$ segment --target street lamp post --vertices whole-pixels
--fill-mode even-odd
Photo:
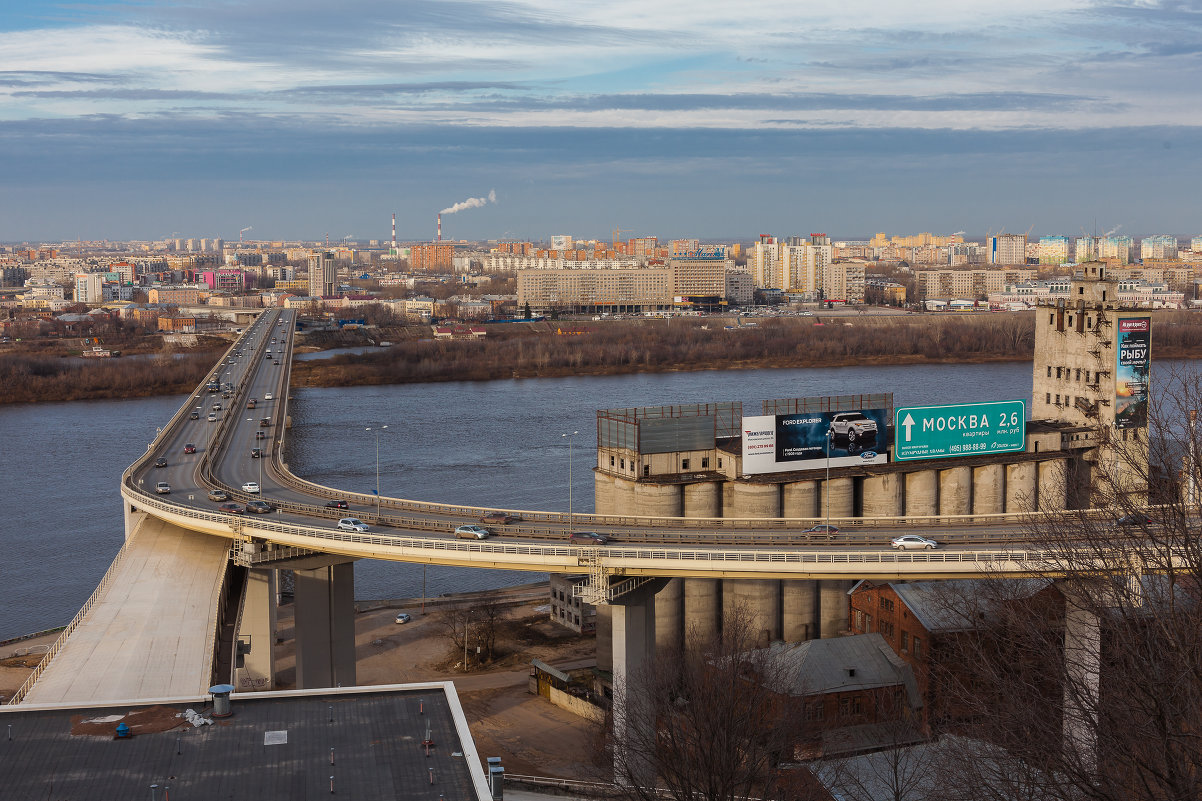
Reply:
[[[830,450],[832,434],[829,428],[826,435],[826,478],[823,490],[824,502],[825,509],[826,533],[829,535],[830,506],[829,501],[830,488],[829,484],[830,478]]]
[[[573,489],[572,466],[572,460],[573,440],[574,436],[578,434],[578,431],[574,431],[569,434],[561,434],[561,438],[566,438],[569,446],[569,525],[571,524],[573,512]]]
[[[377,509],[377,522],[379,518],[381,510],[380,493],[379,443],[380,431],[388,429],[388,425],[384,425],[375,431],[376,443],[376,487]],[[369,427],[364,430],[371,433],[373,429]]]
[[[464,658],[463,663],[465,674],[468,670],[468,636],[470,629],[471,618],[475,610],[469,610],[467,617],[465,618],[464,645]]]

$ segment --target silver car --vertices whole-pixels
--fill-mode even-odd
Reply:
[[[343,518],[338,521],[337,526],[339,530],[349,531],[362,533],[370,531],[369,527],[359,519],[355,518]]]
[[[491,532],[487,529],[477,525],[464,525],[455,529],[455,535],[457,538],[476,539],[481,540],[487,538]]]
[[[897,536],[890,541],[893,548],[898,550],[921,549],[934,549],[938,547],[937,541],[918,535],[910,535]]]

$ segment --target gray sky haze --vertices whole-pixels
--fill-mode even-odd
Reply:
[[[1202,110],[1197,85],[1202,47],[1202,13],[1195,3],[1016,0],[1008,2],[613,2],[589,5],[559,0],[454,2],[277,0],[19,4],[8,0],[0,15],[0,240],[217,236],[232,239],[249,224],[256,238],[385,238],[394,209],[403,238],[432,238],[437,210],[495,190],[496,201],[443,217],[445,238],[544,238],[556,232],[602,238],[618,225],[635,235],[750,238],[759,233],[861,236],[873,233],[1024,231],[1078,235],[1083,228],[1188,235],[1202,232],[1194,191],[1202,171]]]

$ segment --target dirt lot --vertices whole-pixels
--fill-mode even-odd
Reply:
[[[595,665],[594,636],[580,636],[548,621],[543,599],[507,609],[502,633],[498,638],[498,650],[510,651],[494,664],[463,673],[461,660],[439,628],[437,611],[428,609],[424,616],[413,606],[363,612],[356,616],[357,680],[362,685],[454,680],[480,756],[499,756],[508,773],[580,779],[596,748],[593,724],[527,692],[531,659],[537,659],[566,670]],[[295,678],[292,607],[288,605],[280,608],[277,665],[280,689],[290,688]],[[398,610],[412,614],[412,622],[400,626],[394,622]]]
[[[531,660],[536,658],[565,671],[595,665],[594,637],[578,635],[551,623],[546,616],[544,589],[540,598],[507,608],[498,639],[498,651],[508,651],[493,664],[463,672],[461,660],[439,628],[437,611],[429,608],[424,616],[416,606],[377,609],[356,614],[357,678],[362,686],[453,679],[481,756],[499,756],[508,773],[582,779],[596,750],[594,725],[527,691]],[[41,651],[58,636],[54,635],[0,647],[0,695],[6,700],[21,684],[40,660]],[[289,603],[279,610],[277,655],[278,689],[292,689],[295,678],[295,654],[293,638],[293,607]],[[412,614],[412,622],[400,626],[394,622],[398,610]]]

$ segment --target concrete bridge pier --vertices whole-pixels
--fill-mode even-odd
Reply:
[[[276,666],[274,654],[277,631],[277,595],[278,573],[275,569],[248,569],[238,629],[236,634],[234,684],[239,692],[275,690]]]
[[[656,626],[655,595],[667,584],[665,579],[655,579],[613,600],[609,605],[612,632],[613,730],[615,749],[614,758],[616,767],[639,755],[626,755],[621,750],[628,744],[649,743],[654,733],[645,729],[654,724],[643,716],[628,713],[633,702],[630,695],[653,667],[656,644]],[[647,774],[640,783],[649,785],[654,782],[654,770],[649,763],[646,768]]]
[[[354,623],[354,583],[353,560],[321,567],[295,570],[296,685],[298,689],[352,686],[356,684]]]

